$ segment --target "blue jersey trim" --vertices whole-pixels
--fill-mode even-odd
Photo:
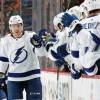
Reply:
[[[64,57],[70,54],[68,53],[66,47],[67,49],[67,44],[66,43],[60,46],[58,46],[57,51],[57,53],[62,57]]]
[[[0,55],[0,61],[5,62],[9,62],[9,61],[7,57],[1,57]]]
[[[52,50],[51,51],[51,55],[56,59],[61,59],[61,56],[57,53]]]
[[[98,38],[95,34],[91,33],[92,37],[93,37],[93,41],[97,44],[100,45],[100,38]]]
[[[25,77],[30,76],[34,74],[40,74],[40,69],[35,69],[37,70],[32,70],[27,72],[21,73],[8,73],[8,77],[16,77],[14,78],[21,77]]]

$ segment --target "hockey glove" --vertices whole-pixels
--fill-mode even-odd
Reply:
[[[55,65],[58,67],[60,67],[65,64],[65,60],[64,59],[60,59],[55,61]]]
[[[74,79],[79,79],[81,76],[82,75],[81,70],[76,69],[74,65],[74,63],[71,68],[71,77]]]
[[[70,54],[67,52],[67,44],[66,43],[62,45],[57,48],[57,53],[62,57],[64,57]]]
[[[53,33],[48,32],[48,30],[46,29],[41,29],[38,33],[38,34],[41,38],[42,40],[43,46],[47,46],[45,45],[49,42],[53,40],[51,39],[54,39],[54,37]]]
[[[41,37],[40,37],[36,34],[34,35],[33,36],[30,40],[30,42],[35,46],[33,47],[40,48],[42,45],[42,41]]]

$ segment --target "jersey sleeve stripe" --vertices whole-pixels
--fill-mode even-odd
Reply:
[[[1,57],[0,55],[0,61],[5,62],[9,62],[9,61],[7,57]]]

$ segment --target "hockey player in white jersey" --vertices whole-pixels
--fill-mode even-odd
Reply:
[[[69,48],[71,44],[72,40],[71,36],[70,38],[70,33],[68,33],[69,28],[68,30],[67,26],[65,29],[63,26],[61,22],[61,18],[64,14],[64,12],[63,12],[59,14],[57,14],[54,18],[53,23],[54,25],[54,29],[58,32],[55,33],[57,41],[53,44],[53,46],[48,49],[48,56],[51,60],[55,61],[56,66],[60,66],[59,67],[63,65],[67,67],[64,69],[69,69],[67,68],[70,64],[70,67],[72,65],[70,52],[70,48]],[[47,45],[48,47],[49,42]],[[63,53],[60,53],[61,52]]]
[[[8,94],[8,100],[21,100],[23,97],[23,91],[25,88],[26,94],[26,99],[29,100],[42,100],[42,88],[40,76],[40,69],[39,62],[37,56],[40,54],[42,54],[39,56],[42,56],[43,52],[44,49],[42,48],[34,48],[33,41],[37,40],[35,39],[40,39],[34,34],[36,34],[35,32],[31,32],[25,31],[23,29],[23,22],[22,18],[18,15],[13,15],[15,16],[11,16],[9,20],[9,24],[10,34],[7,35],[1,39],[0,48],[0,72],[5,73],[5,72],[7,69],[7,68],[9,64],[8,73],[8,80],[7,84]],[[41,43],[35,43],[35,46],[40,47]],[[40,51],[41,53],[39,53]]]
[[[87,9],[88,13],[88,14],[87,18],[86,18],[82,20],[81,19],[81,24],[82,24],[84,28],[89,29],[93,28],[97,30],[99,35],[100,33],[100,0],[86,0],[80,5],[83,6]],[[97,61],[97,66],[98,66],[100,66],[100,60]],[[99,73],[97,74],[100,74],[100,68],[98,67],[99,69]],[[100,46],[97,47],[100,48]]]
[[[54,23],[54,27],[57,32],[55,33],[56,37],[57,40],[53,46],[54,47],[49,48],[48,51],[49,57],[52,57],[50,58],[55,61],[55,60],[59,58],[58,56],[56,57],[56,54],[58,52],[57,48],[61,45],[65,43],[66,39],[68,34],[64,34],[66,33],[62,32],[63,30],[63,28],[60,22],[62,21],[60,21],[61,17],[64,13],[59,13],[61,14],[57,14],[54,18],[53,23]],[[53,58],[52,54],[53,55],[55,56],[54,58]],[[67,53],[68,55],[68,52]],[[51,55],[52,56],[50,56],[50,55]]]
[[[54,27],[57,31],[58,32],[60,33],[58,34],[60,38],[58,38],[59,40],[60,41],[57,43],[62,42],[55,47],[57,48],[51,48],[52,52],[53,53],[50,53],[52,57],[57,59],[55,60],[57,65],[60,66],[64,64],[66,61],[71,68],[71,73],[71,74],[74,79],[75,79],[79,78],[81,74],[76,71],[75,72],[72,66],[74,65],[72,58],[72,55],[70,53],[72,52],[70,51],[71,45],[73,41],[72,33],[70,31],[69,33],[69,28],[65,26],[67,25],[65,24],[69,24],[67,23],[62,22],[62,17],[63,17],[65,13],[61,13],[62,15],[61,14],[59,18],[59,13],[58,15],[54,17]],[[77,17],[73,16],[73,19]],[[72,72],[72,71],[74,71],[74,75]],[[63,21],[67,19],[65,17],[65,19]],[[69,21],[70,23],[70,20]],[[61,41],[62,40],[64,41]]]
[[[62,18],[62,23],[67,27],[69,27],[74,36],[73,45],[72,43],[71,49],[71,53],[74,59],[73,58],[73,62],[78,66],[74,66],[75,71],[73,71],[72,73],[73,75],[73,72],[76,74],[77,74],[77,72],[80,73],[81,68],[86,74],[92,76],[90,75],[94,75],[97,74],[99,65],[98,67],[94,64],[96,64],[96,60],[97,62],[100,58],[100,48],[99,50],[98,48],[96,52],[96,47],[99,45],[100,45],[100,36],[97,31],[98,30],[92,29],[84,29],[81,24],[80,24],[78,19],[75,18],[67,13],[65,13],[65,14]],[[76,71],[76,73],[74,72]],[[74,35],[75,34],[77,35]]]

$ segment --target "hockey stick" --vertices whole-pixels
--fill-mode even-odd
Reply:
[[[59,99],[59,78],[60,66],[57,66],[57,95],[56,96],[57,100]]]
[[[60,73],[59,75],[61,66],[57,66],[57,95],[56,96],[57,100],[59,100],[59,79]],[[70,71],[70,65],[65,61],[63,65],[65,67],[64,65],[66,65]]]

